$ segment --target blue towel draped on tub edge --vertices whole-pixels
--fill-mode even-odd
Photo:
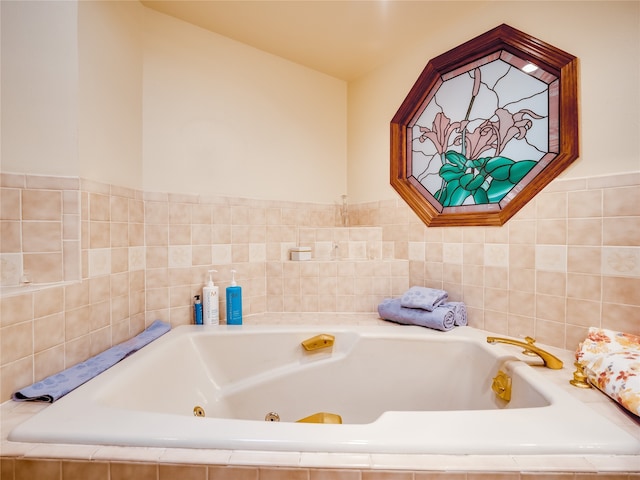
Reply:
[[[51,403],[55,401],[109,368],[169,331],[172,327],[167,323],[156,319],[145,331],[130,339],[113,347],[85,361],[56,374],[50,376],[45,379],[14,393],[12,398],[16,401],[38,401]]]

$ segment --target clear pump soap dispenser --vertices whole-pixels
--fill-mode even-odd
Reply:
[[[242,291],[241,287],[237,285],[235,278],[236,270],[231,270],[232,276],[232,281],[230,286],[226,288],[226,316],[228,325],[242,325]]]
[[[219,287],[213,284],[212,273],[218,270],[208,270],[209,278],[207,285],[203,289],[203,309],[204,325],[215,325],[219,324]]]

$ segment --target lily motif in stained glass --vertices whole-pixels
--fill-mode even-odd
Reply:
[[[429,61],[391,121],[391,185],[428,226],[451,225],[502,225],[578,157],[577,57],[507,25],[501,25]]]

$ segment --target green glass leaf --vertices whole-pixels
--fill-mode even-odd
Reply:
[[[514,161],[506,157],[497,156],[499,157],[494,157],[487,161],[485,169],[489,173],[493,175],[493,171],[498,168],[513,165]]]
[[[489,161],[491,157],[482,157],[471,161],[472,162],[472,166],[477,169],[485,169],[486,167],[487,162]]]
[[[509,175],[509,179],[514,185],[518,183],[530,171],[535,166],[537,162],[530,160],[524,160],[517,162],[511,167]]]
[[[440,168],[439,173],[440,177],[444,179],[445,181],[449,182],[458,179],[464,175],[464,170],[456,165],[449,164],[445,164]]]
[[[460,168],[464,168],[467,161],[467,158],[463,155],[457,152],[453,151],[447,151],[445,155],[446,160],[456,165]]]
[[[484,175],[478,174],[473,179],[465,188],[470,191],[474,191],[481,187],[485,180],[486,179]]]
[[[457,187],[452,190],[450,194],[446,204],[443,203],[444,206],[458,206],[462,205],[466,198],[470,196],[471,192],[458,185]]]
[[[487,198],[490,203],[496,203],[502,200],[502,199],[514,186],[511,182],[507,181],[502,181],[494,180],[491,184],[487,190]]]
[[[488,173],[496,180],[504,181],[509,179],[511,165],[504,165],[499,167]]]
[[[469,184],[473,181],[474,177],[475,176],[471,173],[466,173],[460,177],[459,182],[462,187],[468,190],[472,190],[469,188]]]
[[[475,203],[479,205],[481,204],[485,204],[490,203],[489,200],[487,193],[484,189],[478,188],[473,192],[473,196]]]

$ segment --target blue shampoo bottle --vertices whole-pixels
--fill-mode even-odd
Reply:
[[[241,287],[237,285],[235,278],[236,270],[231,270],[232,276],[232,281],[230,286],[226,288],[226,317],[228,325],[242,325],[242,291]]]
[[[200,295],[195,295],[194,298],[194,323],[197,325],[202,325],[203,323],[203,309],[201,300]]]

